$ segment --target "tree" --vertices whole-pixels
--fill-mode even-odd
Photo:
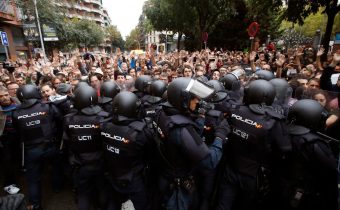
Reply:
[[[125,45],[125,49],[131,50],[136,49],[140,49],[140,42],[138,38],[139,38],[139,30],[137,26],[136,28],[131,31],[129,36],[126,37]]]
[[[295,30],[300,32],[304,35],[308,37],[313,37],[315,34],[316,30],[320,29],[322,31],[326,30],[325,29],[325,14],[322,14],[323,9],[321,8],[316,14],[312,14],[307,17],[304,21],[303,25],[298,25],[294,26]],[[332,37],[336,32],[340,31],[340,14],[338,13],[335,18],[334,24],[332,32]],[[281,24],[280,29],[283,30],[287,29],[291,27],[292,27],[292,23],[287,21],[283,21]]]
[[[118,30],[117,26],[113,25],[111,25],[105,28],[106,36],[110,41],[112,46],[117,48],[118,47],[122,49],[124,46],[124,41],[121,34]]]
[[[310,1],[312,0],[288,0],[288,6],[283,13],[283,17],[290,22],[297,23],[301,25],[304,23],[305,18],[309,16],[310,14],[314,14],[318,12],[321,7],[325,9],[321,12],[327,14],[327,22],[325,31],[323,39],[323,44],[327,53],[329,47],[329,43],[336,15],[340,10],[340,5],[337,0],[316,0]]]

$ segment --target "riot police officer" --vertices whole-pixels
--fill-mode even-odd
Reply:
[[[13,125],[18,132],[24,144],[24,152],[25,164],[27,171],[25,175],[28,183],[28,187],[29,199],[32,209],[41,209],[41,188],[42,170],[44,161],[48,159],[52,161],[54,167],[53,180],[53,190],[60,190],[61,184],[60,166],[58,144],[62,135],[61,128],[57,126],[61,124],[62,116],[56,107],[51,103],[41,103],[39,92],[36,86],[32,85],[24,85],[17,90],[17,98],[23,103],[12,113]]]
[[[199,120],[194,122],[191,116],[195,111],[200,100],[206,99],[212,95],[214,91],[211,87],[197,80],[189,78],[178,78],[171,82],[167,89],[168,103],[163,105],[162,110],[157,113],[153,122],[155,130],[158,134],[156,138],[159,155],[161,157],[159,169],[160,176],[158,182],[160,201],[160,206],[156,209],[188,209],[192,207],[195,190],[195,183],[194,170],[198,167],[215,168],[221,158],[222,152],[222,143],[226,141],[226,137],[229,132],[229,127],[226,121],[222,121],[216,128],[214,142],[208,147],[200,136],[204,125],[204,118],[196,118]]]
[[[262,172],[269,167],[269,162],[272,149],[278,148],[274,154],[287,152],[291,149],[288,139],[288,134],[284,128],[283,116],[274,111],[271,106],[275,97],[275,89],[272,84],[264,80],[255,80],[245,87],[243,100],[244,104],[231,110],[228,120],[232,130],[227,143],[225,152],[226,162],[223,178],[219,191],[217,209],[222,210],[233,209],[231,208],[237,206],[241,209],[255,209],[255,201],[260,199],[259,195],[266,192],[260,191],[268,180],[259,181],[265,174]]]
[[[155,116],[156,111],[160,109],[160,104],[164,102],[164,100],[162,97],[167,88],[167,86],[165,82],[161,80],[155,80],[157,81],[153,81],[150,86],[150,94],[144,95],[141,100],[143,109],[142,112],[143,112],[142,116],[144,117],[148,117],[153,118],[154,114]]]
[[[100,126],[106,119],[110,115],[104,111],[97,105],[98,101],[96,90],[89,86],[85,86],[77,89],[74,94],[74,108],[77,109],[77,112],[66,115],[64,119],[64,132],[63,139],[69,152],[69,158],[71,166],[75,169],[74,173],[74,177],[77,193],[77,199],[78,209],[87,210],[91,207],[90,202],[95,195],[98,195],[101,209],[107,209],[107,191],[105,191],[107,184],[104,178],[102,147],[100,131]]]
[[[103,83],[100,88],[100,96],[98,100],[100,105],[103,109],[104,110],[109,113],[112,114],[112,102],[114,97],[120,92],[120,88],[119,87],[115,82],[111,81],[107,81]]]
[[[108,177],[112,187],[110,209],[115,210],[120,210],[122,203],[129,199],[131,200],[136,210],[146,210],[150,208],[149,202],[150,200],[146,187],[144,173],[146,167],[151,153],[150,149],[152,141],[152,136],[143,120],[138,119],[141,103],[137,96],[131,92],[123,91],[116,96],[113,101],[113,120],[104,124],[101,129],[101,135],[103,142],[105,160],[107,164]]]
[[[275,78],[275,76],[271,71],[267,70],[259,70],[255,72],[255,77],[256,75],[257,79],[262,79],[267,81],[271,81],[270,80]]]
[[[292,153],[289,157],[285,159],[284,164],[277,167],[273,176],[276,178],[273,196],[275,209],[289,210],[292,209],[314,210],[327,209],[338,209],[337,204],[337,167],[336,160],[331,150],[329,143],[335,140],[318,132],[319,130],[323,130],[328,114],[320,104],[316,101],[308,99],[302,99],[293,104],[288,113],[289,133],[291,137],[291,142],[293,147]]]
[[[219,81],[222,83],[225,88],[226,92],[228,92],[228,93],[230,97],[231,98],[237,102],[239,102],[241,99],[243,95],[243,91],[241,79],[242,78],[244,77],[244,71],[241,69],[237,69],[239,70],[235,70],[221,77]]]
[[[273,105],[274,109],[281,114],[285,116],[287,116],[289,107],[288,106],[288,102],[292,95],[292,88],[291,88],[286,80],[281,78],[275,78],[268,81],[274,85],[276,92],[275,101],[274,99]]]
[[[141,98],[145,95],[150,93],[150,86],[152,82],[152,80],[151,76],[147,75],[140,75],[136,80],[134,85],[136,90],[136,91],[133,92],[139,97],[137,98]]]

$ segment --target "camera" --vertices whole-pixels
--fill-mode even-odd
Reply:
[[[8,73],[13,73],[15,71],[15,67],[13,66],[9,63],[5,62],[4,64],[3,62],[3,68],[8,70],[10,72]]]

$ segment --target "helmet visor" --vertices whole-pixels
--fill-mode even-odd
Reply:
[[[215,91],[213,88],[201,81],[193,79],[192,78],[188,85],[186,89],[186,91],[187,91],[192,94],[201,99],[206,99],[213,95],[213,94]]]

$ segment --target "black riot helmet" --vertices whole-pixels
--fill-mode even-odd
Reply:
[[[239,77],[243,75],[242,72],[243,74],[242,70],[235,70],[235,71],[228,73],[222,77],[220,78],[220,82],[222,83],[226,90],[239,90],[241,88],[241,84],[239,80]]]
[[[296,102],[290,107],[288,115],[288,120],[291,124],[303,126],[312,130],[321,130],[325,127],[325,123],[328,116],[327,112],[317,101],[309,99],[303,99]]]
[[[243,100],[246,105],[255,104],[263,104],[263,103],[269,106],[273,103],[276,93],[275,88],[271,83],[265,80],[253,80],[249,85],[245,87]]]
[[[271,79],[269,82],[274,85],[276,91],[276,95],[275,100],[278,104],[283,105],[283,104],[287,104],[289,99],[290,98],[292,93],[292,89],[289,85],[287,81],[285,79],[277,78],[273,78],[275,79]]]
[[[22,107],[28,107],[36,103],[41,97],[38,90],[37,86],[29,84],[22,86],[18,89],[16,93],[17,97],[20,101],[22,103]]]
[[[84,81],[80,81],[75,87],[75,90],[79,88],[80,88],[80,89],[84,87],[89,86],[89,84],[88,83]]]
[[[188,110],[190,101],[193,97],[197,97],[204,100],[207,99],[212,96],[215,90],[208,85],[200,81],[194,79],[182,77],[174,80],[170,83],[167,90],[168,102],[177,109],[181,111],[185,111]]]
[[[143,75],[141,76],[140,76],[136,79],[135,84],[135,88],[139,91],[145,93],[149,93],[148,87],[151,85],[152,80],[151,76],[147,75]]]
[[[150,95],[158,97],[162,97],[165,91],[167,90],[167,86],[165,82],[161,80],[155,80],[157,81],[153,81],[150,86]]]
[[[100,96],[98,101],[102,104],[106,103],[111,102],[116,95],[120,92],[120,88],[119,87],[115,82],[111,81],[107,81],[103,83],[100,88]]]
[[[270,80],[274,78],[275,78],[275,76],[271,71],[265,70],[258,70],[260,71],[256,71],[255,73],[257,77],[257,79],[261,79],[269,81]]]
[[[123,91],[116,95],[114,99],[113,100],[113,113],[119,117],[132,118],[137,118],[138,116],[139,111],[141,103],[137,96],[134,93],[126,91]]]
[[[219,102],[227,97],[227,92],[226,94],[225,89],[221,82],[220,82],[217,80],[210,80],[206,83],[209,85],[213,87],[215,91],[215,93],[213,97],[211,98],[211,102]]]
[[[80,88],[77,88],[74,93],[74,108],[81,110],[87,107],[89,107],[94,106],[98,104],[98,98],[97,93],[95,89],[89,86],[84,86]]]

